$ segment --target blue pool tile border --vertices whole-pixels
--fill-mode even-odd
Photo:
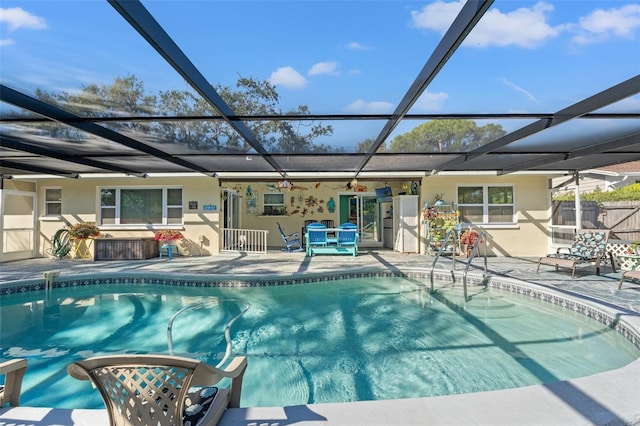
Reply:
[[[179,278],[172,275],[152,273],[123,273],[95,274],[83,276],[57,276],[53,279],[52,288],[57,289],[92,286],[97,285],[124,284],[129,285],[137,284],[160,285],[177,287],[230,288],[264,287],[314,283],[319,284],[337,280],[367,278],[403,278],[421,280],[430,280],[430,271],[400,271],[374,270],[372,271],[359,271],[287,276],[256,277],[252,276],[186,276]],[[617,332],[640,350],[640,331],[603,309],[581,301],[578,295],[565,295],[544,287],[524,281],[495,277],[467,276],[467,283],[472,286],[482,285],[542,303],[550,304],[567,311],[590,318]],[[0,296],[20,295],[30,292],[46,292],[44,279],[33,279],[0,284]],[[434,272],[434,280],[451,280],[451,273]],[[456,282],[461,282],[463,278],[456,273]]]

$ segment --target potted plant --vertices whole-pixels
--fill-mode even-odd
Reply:
[[[70,236],[75,239],[83,239],[94,238],[100,235],[100,231],[98,227],[95,223],[84,222],[80,222],[75,224],[70,227],[69,232]]]
[[[167,244],[177,240],[180,240],[184,238],[183,234],[177,230],[165,229],[156,231],[154,236],[155,240],[159,241],[163,244]]]
[[[85,222],[81,222],[73,225],[69,228],[69,235],[74,241],[74,258],[89,259],[92,257],[92,251],[91,246],[92,240],[100,235],[100,230],[95,223]]]
[[[479,232],[470,228],[463,232],[460,236],[460,243],[462,247],[462,251],[469,257],[470,251],[479,239]]]
[[[626,251],[626,254],[639,255],[640,255],[640,241],[635,241],[630,244]]]

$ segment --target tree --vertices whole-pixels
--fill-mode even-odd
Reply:
[[[496,124],[488,124],[479,128],[472,120],[453,119],[455,120],[435,120],[421,124],[407,133],[397,136],[390,142],[389,152],[466,152],[483,145],[505,134],[501,126]]]
[[[375,139],[369,138],[357,144],[356,152],[361,153],[367,153],[375,141]],[[386,143],[382,143],[379,148],[375,151],[378,153],[381,153],[386,151]]]
[[[225,121],[216,117],[220,116],[209,103],[191,91],[172,90],[153,95],[145,93],[144,84],[131,74],[126,77],[117,77],[111,85],[88,84],[77,95],[66,92],[54,94],[37,89],[36,95],[39,99],[81,116],[94,118],[119,117],[141,117],[155,115],[186,117],[192,116],[213,118],[192,120],[184,119],[151,121],[139,120],[106,121],[102,124],[118,131],[134,132],[132,137],[160,143],[178,144],[191,149],[230,152],[247,152],[253,148]],[[273,153],[318,152],[338,152],[343,150],[315,142],[315,138],[333,134],[332,125],[324,126],[313,120],[253,120],[245,123],[266,150]],[[279,98],[274,86],[270,82],[240,77],[235,89],[218,85],[213,87],[237,115],[278,115],[283,113],[277,109]],[[47,136],[71,139],[82,139],[86,137],[81,131],[56,124],[39,124],[39,132]],[[304,116],[310,114],[307,106],[302,105],[285,113]]]

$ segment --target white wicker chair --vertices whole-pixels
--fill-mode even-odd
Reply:
[[[3,407],[7,403],[14,407],[19,406],[22,381],[27,368],[27,361],[24,359],[15,359],[1,363],[0,364],[0,375],[5,375],[4,385],[0,385],[0,407]]]
[[[99,390],[107,408],[111,425],[216,425],[226,408],[239,406],[243,376],[247,366],[246,357],[235,357],[225,369],[219,369],[200,361],[188,358],[160,355],[116,355],[95,357],[73,363],[67,367],[68,374],[77,379],[84,380],[89,379]],[[212,387],[224,378],[231,378],[231,387],[227,389]]]

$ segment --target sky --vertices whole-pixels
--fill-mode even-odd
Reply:
[[[273,82],[280,96],[280,108],[284,111],[306,104],[313,114],[392,113],[463,6],[462,1],[343,1],[339,0],[183,1],[156,0],[142,2],[212,85],[234,86],[239,76]],[[415,113],[451,114],[460,113],[553,113],[640,73],[640,2],[611,0],[515,1],[496,1],[410,111]],[[106,1],[2,1],[0,11],[0,76],[3,84],[32,94],[37,87],[52,92],[73,92],[90,83],[110,84],[114,78],[133,74],[145,83],[145,89],[152,93],[188,87],[184,81],[125,21]],[[637,95],[612,107],[617,112],[640,112],[640,99]],[[375,138],[381,123],[358,123]],[[508,125],[517,128],[527,123],[515,120]]]

